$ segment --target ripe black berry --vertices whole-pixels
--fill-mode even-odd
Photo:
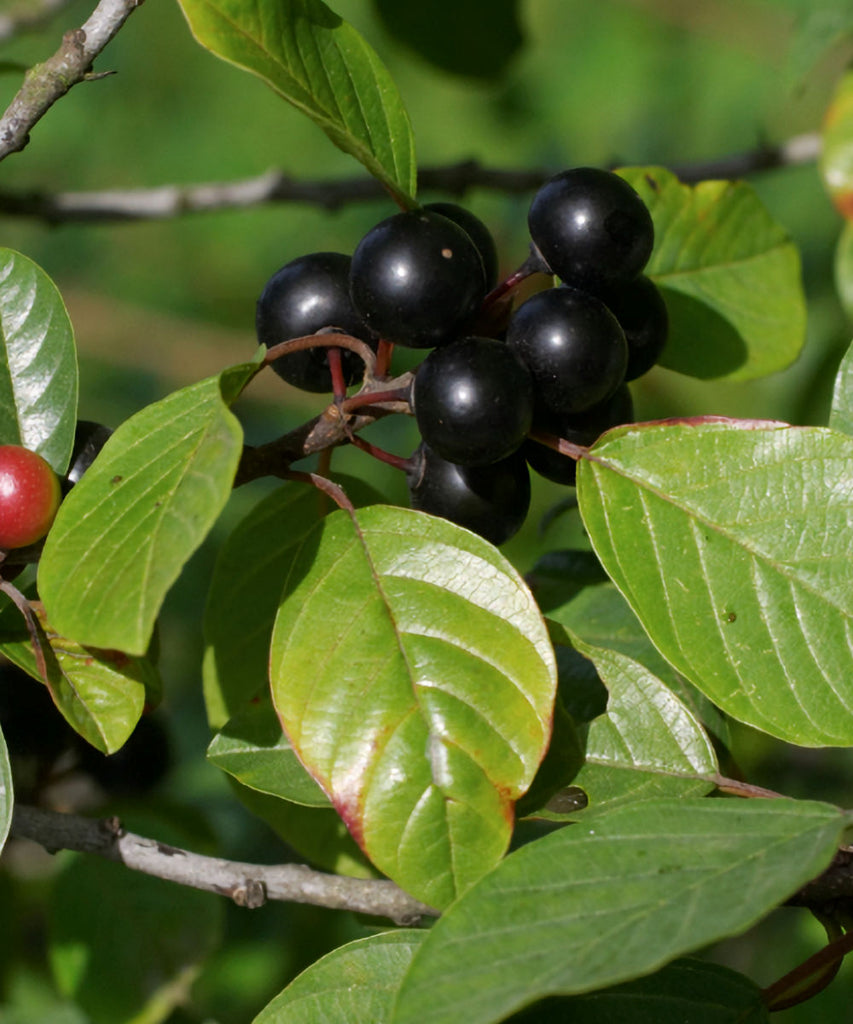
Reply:
[[[648,277],[640,276],[632,281],[613,286],[599,295],[616,317],[625,332],[628,349],[628,361],[625,377],[626,381],[634,380],[648,371],[658,360],[666,343],[668,330],[668,315],[666,306],[660,291]]]
[[[464,230],[444,216],[431,211],[419,210],[397,214],[379,223],[361,240],[352,257],[351,290],[353,302],[372,330],[388,341],[415,348],[434,347],[448,342],[463,333],[471,323],[485,295],[485,277],[482,261],[475,245]]]
[[[371,343],[369,330],[353,306],[349,292],[350,257],[340,253],[318,252],[297,258],[278,270],[267,283],[257,303],[256,326],[258,340],[268,348],[287,340],[313,334],[326,328],[333,328]],[[282,356],[271,363],[275,372],[287,382],[303,390],[314,392],[326,392],[333,389],[326,348],[318,347]],[[363,376],[364,364],[357,354],[348,350],[341,350],[342,366],[346,383],[353,384]]]
[[[533,387],[529,372],[517,355],[503,342],[488,338],[468,337],[432,351],[418,369],[413,388],[412,403],[421,436],[434,452],[444,459],[467,466],[484,465],[503,459],[518,448],[531,426],[533,414]]]
[[[612,427],[633,421],[633,403],[630,391],[624,383],[613,395],[602,403],[581,414],[553,419],[543,424],[541,429],[556,436],[585,447],[591,446],[601,434]],[[575,484],[577,463],[574,459],[532,439],[527,439],[521,449],[531,468],[544,477],[554,482],[571,486]]]
[[[499,266],[497,248],[493,237],[487,226],[476,216],[464,207],[448,202],[425,203],[424,209],[432,211],[446,217],[458,225],[467,233],[479,252],[484,267],[486,290],[493,288],[497,281]]]
[[[407,476],[412,508],[440,516],[481,535],[495,545],[501,545],[518,531],[526,518],[530,503],[530,479],[524,457],[518,451],[498,462],[483,467],[464,467],[441,458],[423,443],[413,456]]]
[[[603,401],[612,394],[623,380],[627,361],[627,347],[624,334],[615,317],[598,298],[573,288],[562,286],[537,293],[520,306],[511,319],[507,333],[507,344],[516,351],[528,368],[533,379],[535,407],[534,422],[579,413]]]
[[[63,489],[67,492],[83,475],[89,468],[111,435],[113,430],[102,424],[86,420],[79,420],[76,426],[74,443],[69,467],[63,482]]]
[[[615,281],[627,281],[640,273],[651,255],[654,239],[654,229],[651,215],[638,193],[618,175],[600,169],[583,167],[563,172],[546,182],[535,196],[529,209],[528,222],[531,238],[554,273],[566,282],[594,289]]]

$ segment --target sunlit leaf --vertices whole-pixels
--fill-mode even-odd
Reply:
[[[302,539],[289,569],[273,637],[271,668],[273,700],[296,752],[321,784],[373,863],[406,889],[432,905],[445,905],[503,856],[511,834],[514,801],[528,788],[547,747],[556,682],[553,654],[540,613],[519,575],[492,545],[447,521],[404,509],[376,506],[353,514],[335,512]]]
[[[672,173],[660,167],[620,170],[648,205],[655,224],[655,249],[645,271],[662,290],[670,317],[670,337],[659,363],[695,377],[746,380],[772,373],[792,363],[805,341],[805,306],[798,251],[785,229],[772,218],[748,183],[710,180],[694,186],[682,185]]]
[[[700,799],[661,799],[617,807],[556,831],[515,851],[452,906],[431,929],[402,984],[391,1024],[490,1024],[547,995],[586,993],[649,973],[679,956],[745,930],[828,866],[848,819],[834,807],[802,801],[776,800],[731,801]]]
[[[78,381],[76,352],[72,327],[61,296],[50,278],[30,259],[10,249],[0,248],[0,444],[20,445],[37,452],[60,474],[66,470],[73,443],[76,420]]]
[[[843,358],[835,380],[829,424],[832,428],[853,436],[853,345],[851,345]]]
[[[257,75],[285,99],[315,121],[338,147],[354,156],[406,206],[413,206],[416,181],[413,131],[395,83],[372,48],[355,29],[319,0],[255,0],[250,5],[241,0],[178,0],[197,40],[219,57]]]
[[[254,1020],[253,1024],[318,1024],[322,1021],[385,1024],[389,1019],[397,989],[426,933],[408,928],[371,936],[339,947],[310,966],[284,989]]]
[[[828,429],[717,420],[640,425],[611,431],[579,468],[578,492],[583,518],[599,557],[665,658],[726,713],[780,738],[808,746],[853,744],[853,572],[853,440]]]
[[[1,728],[0,730],[0,852],[3,849],[11,826],[12,814],[14,803],[14,795],[13,784],[7,746]]]
[[[257,369],[257,364],[245,364],[181,390],[135,414],[114,432],[93,464],[63,502],[46,542],[39,568],[39,591],[56,631],[83,644],[144,655],[164,598],[185,563],[205,538],[228,499],[242,449],[242,428],[228,407]]]

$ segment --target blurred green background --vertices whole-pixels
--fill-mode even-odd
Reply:
[[[687,164],[714,159],[818,129],[834,83],[852,52],[829,32],[845,5],[817,0],[527,0],[518,4],[520,44],[510,56],[500,50],[500,18],[515,6],[486,1],[434,7],[439,47],[461,68],[471,50],[474,75],[442,71],[393,37],[370,0],[340,0],[330,5],[368,38],[393,73],[412,117],[421,166],[437,166],[471,158],[500,169],[561,168],[582,164]],[[50,226],[2,214],[0,243],[31,256],[54,278],[68,305],[81,353],[81,416],[114,426],[143,405],[253,353],[255,301],[268,277],[283,263],[310,250],[351,251],[369,227],[395,210],[380,199],[329,212],[303,205],[282,204],[145,223]],[[117,74],[76,87],[35,127],[28,148],[0,167],[0,190],[80,191],[232,181],[276,168],[301,179],[357,176],[360,169],[311,123],[252,77],[212,57],[195,43],[174,0],[147,0],[98,60],[95,70]],[[751,180],[769,208],[800,245],[809,309],[808,341],[797,364],[767,380],[741,385],[697,382],[657,368],[633,386],[639,419],[706,412],[825,424],[834,372],[849,342],[850,327],[837,301],[832,261],[840,224],[811,165],[756,174]],[[229,526],[266,488],[258,483],[237,493],[219,529],[189,565],[162,615],[164,714],[177,756],[163,793],[169,803],[198,811],[197,837],[225,856],[271,861],[282,856],[281,844],[234,801],[218,772],[203,761],[208,738],[200,692],[200,616],[215,550]],[[225,910],[226,942],[188,989],[193,996],[169,1021],[245,1022],[301,967],[346,938],[364,934],[365,922],[305,908],[266,907],[259,911]],[[60,1009],[45,971],[40,896],[52,883],[47,869],[14,904],[0,884],[0,929],[28,955],[6,963],[0,1024],[86,1019]],[[749,779],[793,795],[829,799],[850,806],[853,774],[847,752],[793,750],[743,730],[736,751]],[[717,949],[716,956],[766,985],[819,947],[822,932],[803,912],[781,910],[752,935]],[[251,443],[268,440],[320,410],[316,397],[301,395],[271,376],[254,384],[237,408]],[[474,189],[463,200],[495,233],[505,271],[525,258],[528,197]],[[523,571],[545,550],[580,539],[571,514],[540,530],[541,514],[562,496],[557,486],[534,481],[534,515],[505,551]],[[53,53],[64,30],[83,23],[93,3],[71,3],[43,27],[3,44],[0,60],[29,65]],[[406,501],[402,476],[353,449],[335,454],[335,468],[367,478],[393,501]],[[824,995],[780,1020],[848,1020],[853,977],[848,967]],[[367,435],[378,444],[405,455],[417,444],[411,424],[385,421]],[[20,71],[0,77],[4,107],[20,85]],[[0,3],[1,14],[21,3]]]

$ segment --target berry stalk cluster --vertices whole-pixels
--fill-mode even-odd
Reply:
[[[407,398],[423,441],[404,464],[412,507],[453,520],[500,545],[521,527],[530,506],[530,468],[552,481],[574,485],[576,462],[556,449],[557,438],[588,447],[608,428],[631,421],[634,412],[627,384],[649,370],[661,355],[667,336],[667,311],[657,287],[643,273],[654,246],[651,214],[636,191],[619,175],[593,168],[575,168],[552,177],[535,196],[528,211],[531,256],[499,285],[496,247],[488,228],[468,210],[451,203],[434,203],[384,219],[363,237],[351,256],[321,251],[288,262],[267,281],[257,305],[256,324],[258,340],[271,350],[271,366],[287,383],[312,392],[333,392],[340,407],[348,387],[366,375],[361,357],[354,351],[329,345],[329,334],[347,335],[366,343],[375,354],[375,378],[387,376],[393,346],[430,350],[415,372]],[[512,293],[520,282],[534,273],[551,274],[552,283],[512,309]],[[306,336],[325,335],[321,344],[305,347]]]

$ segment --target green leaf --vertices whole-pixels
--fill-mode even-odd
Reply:
[[[242,429],[228,406],[257,370],[257,364],[245,364],[183,389],[140,411],[114,431],[96,460],[63,502],[46,542],[39,568],[39,590],[51,622],[58,632],[88,646],[111,648],[142,656],[147,649],[161,604],[184,564],[203,541],[229,497],[242,449]]]
[[[432,0],[430,4],[401,3],[396,0],[374,0],[377,11],[386,29],[399,41],[415,51],[424,59],[444,71],[477,78],[494,79],[505,72],[508,64],[521,48],[523,41],[517,0],[490,0],[486,15],[481,0]]]
[[[395,83],[373,50],[355,29],[319,0],[255,0],[250,5],[243,0],[178,0],[198,42],[219,57],[258,76],[285,99],[310,117],[338,147],[355,157],[379,180],[405,208],[415,206],[416,171],[413,132]]]
[[[444,906],[503,856],[511,833],[514,801],[528,788],[548,745],[556,681],[554,657],[540,613],[521,578],[493,545],[445,520],[404,509],[376,506],[353,514],[333,513],[307,535],[293,555],[274,632],[270,663],[273,701],[294,747],[374,864],[412,894],[434,906]]]
[[[161,686],[157,670],[146,658],[129,656],[119,651],[84,647],[57,634],[45,619],[43,607],[37,602],[31,602],[50,645],[45,653],[48,672],[47,685],[54,703],[71,727],[96,748],[107,754],[113,753],[121,747],[133,731],[142,713],[148,690],[157,690]],[[17,641],[9,639],[0,642],[0,650],[11,661],[35,679],[42,681],[29,637],[25,632],[24,638]]]
[[[0,248],[0,340],[3,346],[0,355],[0,444],[20,445],[37,452],[60,474],[65,473],[73,444],[77,410],[78,373],[73,330],[60,294],[49,277],[30,259],[10,249]]]
[[[853,345],[851,345],[843,358],[835,381],[829,423],[829,427],[853,436]]]
[[[728,722],[713,703],[678,673],[654,646],[627,601],[611,582],[603,585],[587,587],[560,607],[552,610],[549,617],[564,626],[574,635],[595,646],[618,651],[642,665],[665,684],[710,731],[728,747],[730,740],[730,731]]]
[[[837,809],[822,804],[784,800],[661,799],[618,807],[557,831],[514,852],[460,899],[431,929],[402,984],[391,1024],[490,1024],[547,995],[586,993],[649,973],[678,956],[749,928],[827,866],[833,857],[847,820]]]
[[[244,711],[233,718],[215,735],[207,750],[207,759],[249,788],[297,803],[315,807],[329,807],[328,799],[300,762],[283,731],[268,694],[264,694]]]
[[[334,950],[310,966],[295,979],[254,1019],[253,1024],[317,1024],[321,1021],[384,1024],[389,1020],[397,988],[427,933],[414,930],[403,929],[371,936],[349,943]]]
[[[853,215],[853,72],[847,71],[840,79],[824,117],[822,136],[822,144],[819,169],[824,185],[838,211],[849,220]],[[851,24],[848,11],[847,19],[849,28]]]
[[[0,729],[0,852],[3,848],[10,830],[14,803],[14,793],[13,782],[7,747],[1,728]]]
[[[853,628],[853,560],[849,557],[853,540],[853,441],[837,431],[744,421],[694,420],[618,428],[597,444],[579,467],[578,492],[584,522],[600,559],[664,657],[726,713],[774,736],[803,745],[853,745]]]
[[[218,945],[222,929],[224,905],[220,897],[129,870],[124,865],[90,857],[74,857],[53,882],[49,928],[49,957],[54,976],[60,991],[85,1010],[92,1024],[146,1024],[165,1020],[175,1007],[187,1001],[200,964]],[[161,825],[155,829],[161,841],[188,845],[182,834],[171,834]]]
[[[746,380],[772,373],[793,363],[805,341],[805,306],[798,251],[784,228],[773,220],[751,187],[743,182],[707,181],[694,186],[682,185],[670,171],[655,167],[622,169],[619,173],[637,190],[650,209],[655,225],[655,248],[645,272],[661,288],[670,316],[670,337],[659,363],[669,368],[695,377]]]
[[[840,302],[848,318],[853,320],[853,220],[849,220],[844,223],[836,247],[834,263],[834,276]]]
[[[220,549],[208,593],[203,626],[205,649],[203,668],[204,691],[209,722],[214,729],[220,729],[234,716],[242,713],[250,700],[263,691],[269,691],[269,648],[282,585],[294,551],[320,518],[336,507],[332,501],[315,488],[302,483],[288,482],[262,499],[234,529]],[[345,476],[337,478],[352,502],[358,506],[376,503],[383,499],[375,490],[359,480]]]
[[[678,960],[649,976],[581,996],[548,999],[511,1018],[518,1024],[647,1024],[768,1024],[770,1017],[759,987],[744,975],[723,966],[699,960],[686,958]]]

